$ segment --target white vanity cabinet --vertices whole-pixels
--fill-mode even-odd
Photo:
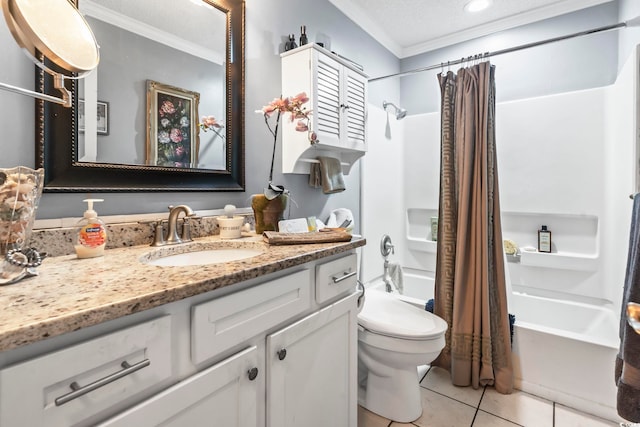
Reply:
[[[357,283],[356,255],[352,254],[327,262],[320,262],[315,267],[315,301],[321,308],[300,320],[268,335],[266,339],[267,397],[267,427],[319,427],[334,426],[355,427],[357,423],[357,313],[359,293],[354,293]]]
[[[282,70],[282,90],[284,96],[294,96],[301,92],[306,92],[310,100],[306,107],[312,111],[309,129],[317,135],[317,143],[311,145],[308,133],[295,131],[296,121],[284,120],[282,124],[283,128],[283,173],[309,173],[309,164],[316,161],[318,156],[336,157],[341,161],[343,173],[348,174],[354,162],[366,153],[366,137],[367,76],[353,64],[315,44],[308,44],[296,49],[281,54]]]
[[[0,427],[110,426],[137,427],[165,426],[286,427],[357,427],[357,314],[359,294],[356,289],[356,254],[349,251],[154,308],[0,354]]]
[[[357,426],[357,394],[355,374],[357,370],[357,321],[355,308],[357,295],[351,295],[267,337],[267,427],[296,427]]]
[[[93,425],[101,413],[125,403],[170,377],[172,373],[171,332],[171,315],[162,317],[126,328],[4,368],[0,370],[0,427],[20,427]]]
[[[162,426],[171,427],[223,426],[228,427],[258,427],[257,400],[259,396],[259,388],[256,380],[258,373],[258,363],[257,348],[253,346],[205,370],[194,375],[127,411],[98,426],[102,427]]]

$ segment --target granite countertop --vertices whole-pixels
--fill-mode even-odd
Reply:
[[[159,248],[140,246],[107,250],[102,258],[79,259],[74,255],[45,258],[41,266],[37,268],[39,275],[11,285],[0,287],[0,351],[5,351],[52,337],[193,296],[363,246],[366,240],[354,238],[351,242],[295,245],[269,245],[263,242],[260,235],[251,234],[240,239],[224,241],[215,236],[198,239],[192,243]],[[165,255],[187,251],[193,244],[202,249],[221,246],[265,249],[263,253],[255,257],[237,261],[206,265],[178,267],[162,267],[145,264],[139,260],[156,251],[162,251]]]

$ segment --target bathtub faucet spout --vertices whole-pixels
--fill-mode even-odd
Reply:
[[[390,274],[389,261],[385,258],[384,262],[383,283],[384,281],[386,293],[387,292],[389,293],[393,292],[394,285]]]

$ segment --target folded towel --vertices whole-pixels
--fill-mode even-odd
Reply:
[[[320,188],[322,185],[322,177],[321,173],[320,164],[318,163],[311,163],[310,166],[309,185],[314,188]]]
[[[271,231],[263,231],[263,240],[271,245],[309,244],[321,243],[347,242],[352,240],[352,235],[346,231],[340,230],[330,230],[332,231],[327,231],[300,233],[286,233]]]
[[[322,186],[324,194],[330,194],[344,191],[345,187],[340,160],[335,158],[322,156],[317,158],[319,159],[322,181]]]
[[[631,222],[629,246],[620,319],[620,348],[615,367],[615,380],[618,388],[617,399],[617,410],[619,415],[628,421],[640,422],[640,337],[627,322],[626,307],[628,302],[640,302],[640,196],[635,194]]]
[[[399,293],[403,294],[403,274],[401,265],[397,263],[389,263],[389,274],[392,282],[395,286]]]

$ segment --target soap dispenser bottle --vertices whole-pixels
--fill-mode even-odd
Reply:
[[[551,253],[551,231],[547,229],[547,225],[542,225],[540,230],[538,230],[538,251],[540,252]]]
[[[93,202],[102,202],[104,199],[86,199],[82,200],[88,204],[88,208],[84,213],[83,218],[77,224],[74,246],[78,258],[89,258],[98,257],[104,255],[104,250],[107,239],[107,235],[104,222],[98,217],[97,213],[93,208]]]

